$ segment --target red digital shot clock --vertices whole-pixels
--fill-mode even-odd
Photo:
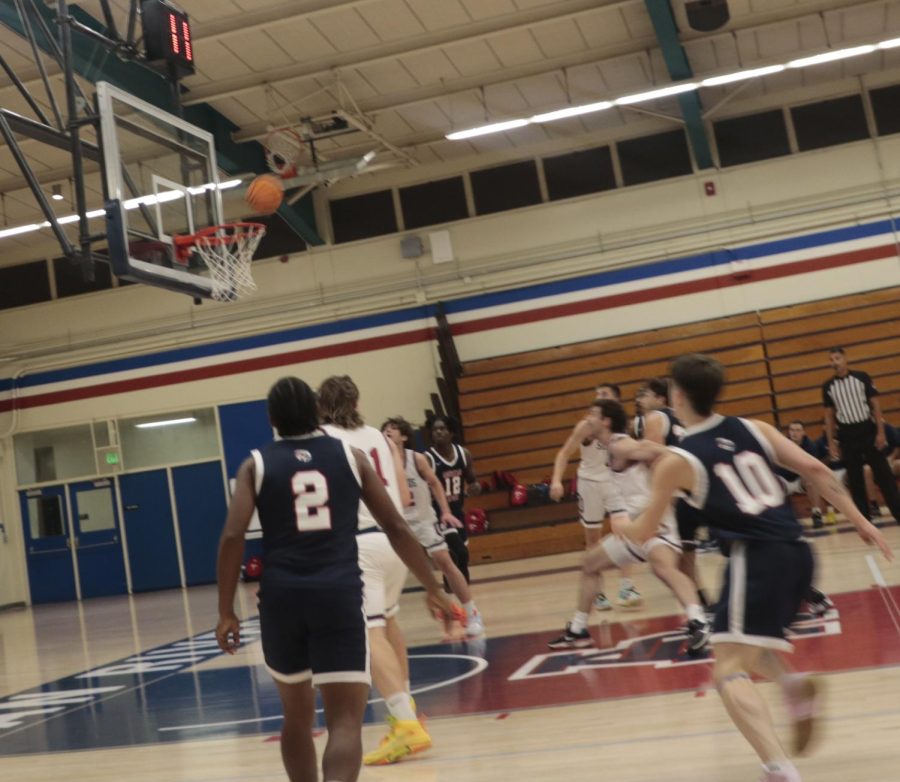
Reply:
[[[189,19],[187,14],[176,6],[166,0],[143,0],[141,7],[142,24],[147,61],[152,65],[166,63],[174,67],[176,74],[181,77],[195,73],[194,53]]]

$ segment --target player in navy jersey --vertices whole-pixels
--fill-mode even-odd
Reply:
[[[678,445],[684,434],[684,427],[670,406],[669,397],[669,385],[666,379],[654,378],[647,381],[640,390],[638,396],[642,413],[637,440],[642,438],[668,446]],[[705,591],[700,584],[696,565],[697,535],[699,528],[708,526],[699,510],[680,500],[675,505],[675,514],[678,526],[678,533],[682,543],[682,554],[679,564],[680,568],[696,585],[698,595],[704,607],[709,609],[711,605]]]
[[[812,736],[816,681],[805,675],[792,674],[775,650],[792,650],[783,630],[789,625],[812,581],[813,557],[781,483],[773,473],[776,463],[791,469],[817,485],[824,496],[843,512],[865,543],[877,545],[888,559],[893,557],[882,535],[861,513],[829,469],[764,422],[716,415],[713,408],[724,382],[724,371],[718,360],[693,353],[676,359],[671,369],[673,408],[687,429],[681,443],[660,459],[652,476],[650,501],[646,510],[635,521],[615,520],[615,531],[640,544],[655,534],[675,494],[682,491],[692,505],[703,510],[729,559],[711,638],[715,651],[714,679],[729,715],[761,759],[765,770],[760,782],[799,782],[801,776],[779,743],[767,705],[751,681],[752,672],[779,683],[795,723],[794,751],[803,751]]]
[[[454,442],[454,438],[458,434],[455,421],[445,416],[435,416],[426,421],[425,427],[430,433],[432,445],[425,453],[437,478],[441,481],[451,513],[455,517],[462,520],[465,516],[464,504],[467,494],[478,495],[481,489],[474,472],[471,454],[466,448]],[[459,528],[442,524],[442,530],[452,558],[468,584],[470,577],[468,567],[469,557],[467,545],[468,532],[465,525]],[[435,510],[440,515],[440,510],[435,503]]]
[[[430,565],[364,454],[319,430],[315,394],[303,381],[288,376],[273,385],[268,394],[269,417],[281,439],[252,452],[239,469],[233,498],[220,542],[217,569],[220,613],[215,635],[220,648],[233,655],[240,641],[240,625],[233,606],[244,548],[244,537],[255,508],[263,531],[264,567],[258,596],[264,661],[278,688],[284,712],[281,742],[282,759],[291,782],[315,782],[318,778],[316,753],[312,738],[315,709],[314,685],[322,692],[328,736],[322,762],[323,778],[329,782],[354,782],[358,777],[362,755],[361,726],[370,686],[369,656],[357,546],[359,504],[363,499],[393,547],[426,588],[429,607],[449,620],[452,609],[431,573]]]

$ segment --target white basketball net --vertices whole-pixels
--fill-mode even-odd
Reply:
[[[296,174],[298,164],[304,151],[304,142],[298,134],[289,129],[275,130],[268,135],[265,141],[266,157],[269,168],[275,173],[283,178],[290,178]]]
[[[255,291],[257,287],[252,277],[251,268],[252,258],[266,230],[264,225],[256,223],[241,223],[228,226],[223,226],[207,233],[202,233],[195,236],[194,249],[208,267],[212,283],[211,298],[220,301],[234,301]]]

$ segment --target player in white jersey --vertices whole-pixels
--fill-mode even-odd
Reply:
[[[438,569],[442,572],[452,593],[458,598],[466,613],[466,636],[479,637],[484,634],[484,625],[471,594],[470,588],[464,576],[452,559],[443,530],[450,526],[460,528],[464,522],[454,516],[449,505],[442,485],[424,454],[416,452],[406,447],[413,440],[414,434],[412,426],[400,416],[387,419],[381,426],[382,433],[404,452],[405,475],[412,499],[411,504],[404,509],[404,515],[412,532]],[[441,511],[440,524],[432,502],[432,497]]]
[[[563,634],[548,644],[553,649],[590,646],[594,642],[587,629],[592,596],[603,571],[631,564],[649,562],[654,573],[673,593],[685,609],[688,617],[688,649],[695,653],[708,643],[710,628],[693,583],[679,568],[681,546],[674,514],[670,507],[655,535],[639,545],[611,534],[603,538],[599,544],[586,553],[583,563],[578,598],[578,608]],[[645,441],[640,443],[625,434],[627,419],[623,407],[615,400],[600,400],[597,405],[599,422],[596,434],[598,440],[608,448],[610,455],[610,468],[628,516],[635,518],[647,507],[650,482],[648,463],[666,452],[665,446]]]
[[[562,478],[569,460],[576,450],[580,449],[581,459],[577,472],[577,487],[580,522],[585,532],[585,549],[589,550],[599,542],[604,533],[604,521],[607,515],[624,511],[618,491],[610,473],[606,448],[596,440],[594,433],[597,425],[597,409],[593,403],[584,418],[576,424],[565,443],[556,454],[550,489],[550,498],[558,502],[564,495]],[[621,607],[634,607],[642,604],[642,598],[630,579],[631,565],[622,569],[618,603]],[[604,399],[619,400],[619,388],[613,384],[601,384],[596,387],[596,401]],[[603,592],[603,582],[600,578],[594,607],[600,611],[612,610],[612,605]]]
[[[395,762],[408,755],[428,749],[431,745],[431,738],[417,717],[414,703],[409,692],[409,666],[405,640],[396,618],[399,608],[399,600],[407,573],[406,567],[390,546],[387,538],[364,503],[360,502],[357,542],[363,581],[363,600],[369,639],[373,682],[384,699],[390,715],[389,731],[377,749],[364,756],[363,763],[367,765],[381,765]],[[400,513],[410,500],[400,452],[380,431],[365,424],[358,410],[359,391],[349,376],[332,376],[323,381],[318,391],[320,417],[328,434],[352,445],[366,454]]]

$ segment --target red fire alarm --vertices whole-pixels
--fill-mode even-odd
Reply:
[[[715,182],[708,181],[704,183],[704,187],[706,195],[711,197],[716,195],[716,187]]]

